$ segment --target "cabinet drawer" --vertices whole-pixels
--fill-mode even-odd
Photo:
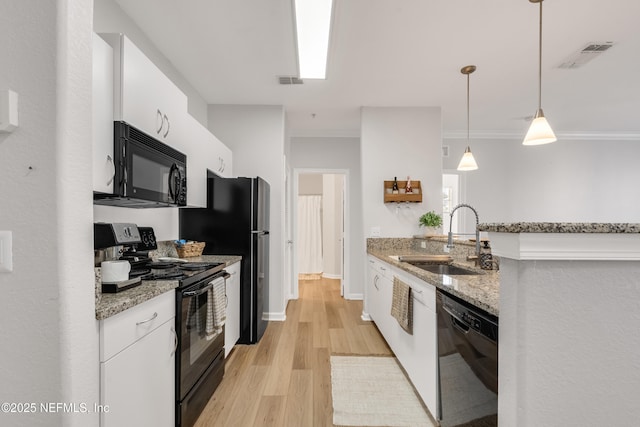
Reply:
[[[175,291],[172,290],[106,319],[100,321],[100,362],[106,361],[121,351],[157,328],[175,316]]]

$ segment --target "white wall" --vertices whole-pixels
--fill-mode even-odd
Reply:
[[[304,173],[299,175],[298,184],[298,195],[323,195],[323,174],[308,174]]]
[[[284,262],[284,190],[285,186],[284,145],[284,108],[279,106],[210,105],[208,120],[210,130],[233,151],[233,170],[236,175],[251,177],[260,176],[270,184],[270,277],[268,305],[267,311],[272,320],[284,319],[286,304],[283,276]]]
[[[19,94],[19,127],[13,134],[0,134],[0,229],[13,231],[13,273],[0,273],[0,343],[0,394],[4,402],[83,402],[92,405],[98,401],[98,335],[95,317],[92,247],[91,100],[91,38],[92,4],[91,0],[25,1],[0,0],[0,57],[5,59],[0,70],[0,89],[10,88]],[[97,414],[50,414],[38,413],[0,414],[0,423],[4,426],[77,426],[98,425]]]
[[[207,103],[204,99],[178,71],[170,61],[161,53],[140,28],[120,7],[114,0],[94,0],[95,5],[94,18],[94,32],[125,33],[133,42],[167,77],[188,96],[188,112],[205,127],[207,126]]]
[[[363,107],[362,112],[362,133],[361,146],[363,218],[363,233],[369,237],[372,227],[380,227],[381,237],[408,237],[425,232],[419,228],[418,219],[423,213],[433,210],[442,214],[442,165],[441,142],[441,108],[431,107],[382,108],[375,107]],[[393,180],[395,176],[400,180],[405,180],[407,176],[420,181],[422,186],[423,202],[397,205],[383,203],[384,187],[384,180]]]
[[[323,186],[323,276],[332,279],[338,279],[342,277],[342,259],[341,255],[342,237],[342,225],[343,191],[344,179],[343,175],[337,174],[322,174]]]
[[[640,215],[639,192],[637,184],[640,180],[640,170],[637,166],[637,160],[640,156],[640,141],[604,141],[564,139],[560,138],[557,142],[547,145],[528,147],[522,145],[520,140],[478,140],[470,145],[479,166],[479,170],[463,173],[466,177],[466,202],[477,208],[481,222],[551,221],[560,222],[637,222]],[[455,169],[466,145],[466,141],[447,140],[443,143],[450,146],[450,157],[444,159],[444,167]]]
[[[345,170],[349,172],[347,194],[349,195],[347,201],[350,226],[349,233],[350,248],[349,253],[345,255],[345,259],[349,258],[351,266],[364,266],[366,245],[361,226],[363,214],[361,194],[362,190],[360,156],[360,140],[356,138],[324,137],[296,137],[290,139],[291,149],[289,158],[292,169],[318,169],[329,170],[334,169]],[[351,268],[345,266],[344,276],[345,286],[345,297],[353,299],[362,298],[364,290],[364,272],[359,268]]]

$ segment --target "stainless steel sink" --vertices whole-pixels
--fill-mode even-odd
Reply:
[[[448,275],[477,275],[482,274],[473,270],[469,270],[452,265],[448,264],[439,264],[420,262],[410,262],[408,263],[423,270],[437,274]]]

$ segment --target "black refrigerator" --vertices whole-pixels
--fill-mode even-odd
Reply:
[[[207,184],[207,208],[184,208],[180,210],[180,238],[206,242],[203,254],[224,255],[242,255],[240,302],[240,344],[253,344],[258,342],[264,333],[267,323],[262,314],[268,310],[269,268],[269,184],[261,178],[222,178],[209,176]]]

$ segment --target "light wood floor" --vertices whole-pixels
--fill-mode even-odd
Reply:
[[[321,279],[300,282],[300,299],[288,302],[286,322],[270,322],[262,339],[256,346],[237,345],[228,357],[224,378],[196,423],[196,427],[213,426],[297,426],[333,426],[330,366],[330,355],[392,355],[391,351],[372,322],[361,321],[362,301],[348,301],[340,297],[339,280]]]

